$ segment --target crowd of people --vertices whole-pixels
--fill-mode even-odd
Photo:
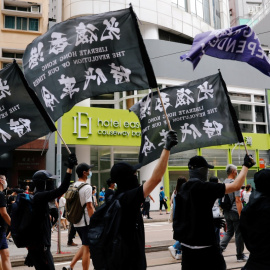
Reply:
[[[245,155],[242,168],[238,174],[236,166],[229,164],[226,169],[227,177],[222,184],[216,176],[208,179],[208,170],[215,168],[201,156],[194,156],[188,162],[189,178],[179,177],[176,187],[171,197],[170,204],[172,213],[175,244],[169,247],[170,254],[176,259],[182,259],[182,270],[206,269],[213,270],[226,270],[226,265],[223,254],[231,238],[235,233],[236,257],[237,261],[246,261],[243,270],[263,270],[270,269],[270,260],[268,255],[270,238],[268,231],[270,208],[270,169],[263,169],[254,175],[255,190],[249,185],[243,186],[249,169],[255,164],[251,156]],[[82,259],[82,270],[88,270],[90,265],[90,253],[88,237],[88,226],[97,207],[102,205],[121,194],[120,200],[122,216],[120,223],[120,233],[124,248],[121,252],[121,261],[117,260],[118,269],[142,270],[147,268],[145,253],[145,244],[143,218],[149,218],[150,201],[154,201],[151,193],[161,181],[166,169],[171,148],[178,143],[176,132],[171,130],[167,134],[165,146],[151,176],[144,184],[140,186],[136,172],[139,167],[123,162],[117,163],[111,168],[110,177],[107,181],[108,189],[102,188],[97,197],[97,190],[95,186],[85,185],[80,189],[79,195],[81,206],[85,205],[83,215],[77,223],[73,224],[66,222],[65,211],[65,195],[71,183],[72,170],[76,165],[76,172],[78,179],[73,185],[77,187],[85,183],[91,174],[92,165],[84,163],[78,164],[76,156],[71,153],[68,159],[68,167],[61,185],[56,189],[52,180],[57,177],[44,170],[36,172],[32,178],[35,189],[33,193],[33,211],[38,214],[35,236],[35,241],[27,247],[28,253],[25,263],[39,270],[55,270],[52,253],[50,252],[52,227],[57,221],[55,208],[60,210],[62,227],[69,230],[68,245],[77,245],[72,241],[77,231],[81,242],[81,246],[68,266],[63,267],[63,270],[72,270],[78,261]],[[0,224],[1,236],[0,245],[1,265],[4,270],[11,269],[7,239],[11,239],[7,228],[11,223],[10,214],[10,207],[19,193],[31,193],[28,187],[24,190],[16,188],[7,191],[7,204],[3,190],[7,190],[7,183],[4,175],[0,175]],[[226,193],[229,197],[232,205],[229,210],[221,210],[220,202]],[[160,187],[160,214],[163,206],[168,209],[163,187]],[[225,226],[224,218],[226,222],[226,232],[224,237],[220,240],[220,228]],[[244,243],[251,254],[248,258],[244,253]]]

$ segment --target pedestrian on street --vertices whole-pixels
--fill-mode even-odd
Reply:
[[[216,218],[220,218],[222,216],[221,213],[219,204],[220,198],[216,200],[212,208],[213,216],[214,220]],[[215,231],[217,243],[218,247],[220,247],[220,228],[219,226],[215,226]],[[219,183],[219,181],[218,177],[213,176],[209,178],[209,182],[218,183]]]
[[[269,254],[270,250],[270,230],[269,232],[270,224],[270,169],[263,169],[254,175],[254,181],[256,190],[251,193],[248,204],[242,211],[240,218],[240,229],[246,246],[250,253],[248,260],[242,270],[270,270],[270,258]]]
[[[143,218],[152,219],[150,216],[150,200],[154,201],[152,202],[155,203],[155,201],[151,195],[149,194],[145,199],[143,206]]]
[[[253,166],[254,162],[251,157],[246,155],[244,159],[244,163],[240,173],[232,183],[215,183],[207,182],[208,170],[215,167],[207,163],[204,157],[200,156],[195,156],[190,159],[188,164],[189,172],[189,180],[181,188],[176,197],[175,213],[173,226],[174,232],[174,238],[180,242],[182,247],[182,270],[193,270],[197,269],[218,270],[226,270],[226,265],[224,259],[217,244],[215,232],[215,226],[214,221],[220,219],[213,219],[212,208],[216,199],[240,189],[246,177],[249,168]]]
[[[137,177],[136,172],[139,167],[130,165],[130,164],[123,162],[118,163],[113,166],[110,173],[112,181],[117,184],[116,197],[121,193],[123,194],[120,200],[122,215],[122,219],[120,222],[120,227],[119,231],[121,235],[121,242],[124,247],[121,254],[121,260],[116,262],[112,262],[112,265],[118,265],[117,270],[145,270],[147,267],[145,253],[145,243],[144,226],[140,208],[145,199],[161,181],[167,167],[167,164],[171,148],[178,143],[176,131],[170,130],[167,134],[164,148],[150,178],[144,184],[140,186]]]
[[[99,202],[100,206],[105,203],[105,188],[103,187],[99,194]]]
[[[107,202],[107,201],[110,196],[115,194],[115,184],[111,179],[110,177],[106,182],[108,186],[108,188],[105,193],[105,202]]]
[[[187,179],[184,177],[179,177],[177,181],[176,187],[171,197],[171,208],[172,216],[174,216],[175,210],[175,204],[176,206],[175,198],[178,192],[179,192],[182,185],[187,182]],[[181,243],[178,241],[177,240],[173,246],[169,246],[168,248],[171,255],[174,259],[179,260],[182,258],[182,254]]]
[[[167,204],[167,199],[165,195],[163,186],[161,186],[160,189],[159,197],[160,201],[160,215],[162,215],[162,207],[164,204],[165,211],[166,209],[166,214],[169,214],[167,210],[168,209]]]
[[[7,183],[6,178],[4,175],[0,175],[0,253],[2,266],[3,270],[10,270],[12,269],[10,260],[10,256],[6,237],[6,233],[7,225],[11,226],[11,220],[9,215],[7,212],[5,196],[3,192],[7,187]]]
[[[70,154],[68,158],[68,167],[64,179],[62,183],[57,189],[46,189],[47,184],[52,188],[53,188],[53,181],[56,177],[47,171],[43,170],[38,171],[33,175],[32,179],[36,190],[34,194],[33,201],[33,212],[35,215],[35,221],[36,229],[31,236],[33,240],[33,244],[28,247],[28,254],[25,263],[29,264],[34,265],[35,269],[40,270],[53,270],[55,269],[52,255],[50,250],[51,244],[51,225],[49,211],[49,207],[48,202],[52,201],[66,192],[70,184],[70,180],[72,175],[72,171],[73,167],[77,164],[77,159],[75,154]]]
[[[248,257],[244,253],[244,243],[239,226],[240,224],[240,217],[242,209],[242,204],[240,196],[240,188],[234,192],[228,194],[231,202],[233,202],[231,210],[224,210],[224,215],[226,222],[227,226],[227,230],[225,234],[220,243],[220,247],[222,252],[225,250],[229,242],[235,233],[235,237],[236,253],[237,261],[240,262],[247,261]],[[226,184],[233,183],[238,174],[237,172],[237,168],[234,164],[230,164],[226,166],[227,179],[223,182]]]
[[[77,252],[74,256],[69,266],[63,268],[63,270],[72,270],[77,262],[78,260],[82,259],[82,270],[88,270],[90,265],[90,252],[88,242],[88,237],[87,235],[88,231],[88,227],[90,223],[90,218],[93,214],[95,210],[92,201],[92,186],[88,185],[83,186],[79,191],[80,202],[82,206],[87,205],[84,209],[84,213],[81,219],[77,224],[73,224],[81,240],[82,244],[81,248]],[[86,182],[90,173],[91,169],[95,165],[89,165],[85,163],[82,163],[77,166],[76,171],[78,178],[79,178],[74,184],[75,187],[78,187]]]

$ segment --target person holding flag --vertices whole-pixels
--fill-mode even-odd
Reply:
[[[243,166],[239,174],[236,178],[234,182],[226,184],[207,182],[208,170],[215,167],[211,165],[201,156],[195,156],[190,159],[188,165],[190,178],[187,183],[183,184],[175,199],[176,205],[173,224],[174,234],[174,239],[180,241],[182,246],[182,270],[206,269],[209,270],[226,270],[226,264],[218,246],[215,233],[215,227],[223,226],[223,219],[213,219],[212,207],[217,198],[223,197],[226,194],[239,190],[243,184],[247,175],[248,171],[255,163],[251,156],[246,155],[244,159]]]

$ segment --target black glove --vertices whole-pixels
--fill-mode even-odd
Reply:
[[[68,162],[69,163],[65,164],[69,169],[74,169],[72,168],[76,165],[78,165],[77,159],[75,154],[70,154],[68,158]]]
[[[164,148],[165,149],[169,151],[170,151],[172,147],[178,144],[177,133],[176,131],[172,130],[171,130],[167,133],[166,138],[166,140]]]
[[[247,155],[246,153],[244,160],[244,162],[242,166],[247,166],[245,167],[250,168],[256,164],[257,163],[253,160],[252,155]]]
[[[222,217],[217,217],[219,218],[214,218],[213,221],[214,222],[214,226],[220,229],[223,227],[224,229],[225,225],[225,219]]]

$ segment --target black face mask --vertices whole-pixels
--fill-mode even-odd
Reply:
[[[122,192],[133,189],[139,187],[139,184],[138,179],[136,175],[132,175],[128,176],[124,177],[126,178],[118,179],[117,184],[117,189],[119,193]]]
[[[207,181],[208,173],[208,168],[206,167],[200,167],[202,168],[198,168],[191,170],[189,170],[190,179],[191,178],[197,178],[204,182]]]

